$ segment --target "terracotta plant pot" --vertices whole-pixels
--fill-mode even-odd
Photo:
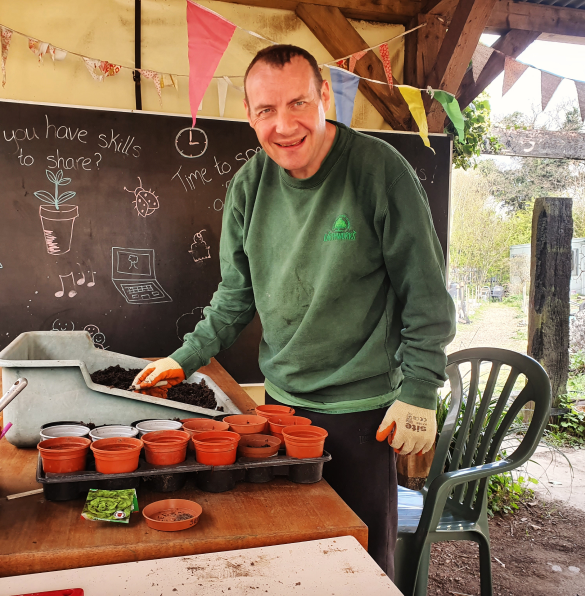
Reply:
[[[70,251],[74,222],[78,215],[78,207],[74,205],[62,205],[57,210],[54,206],[42,205],[39,209],[39,213],[45,238],[47,252],[52,255],[59,255]]]
[[[41,455],[44,473],[70,473],[84,470],[86,466],[86,461],[87,455],[91,442],[88,438],[67,436],[48,439],[40,442],[37,447]]]
[[[202,507],[197,503],[193,501],[182,499],[167,499],[154,502],[144,507],[142,512],[148,526],[156,530],[165,531],[174,531],[186,529],[196,525],[202,512]]]
[[[234,463],[236,458],[238,444],[241,438],[240,434],[229,431],[209,431],[196,434],[192,439],[196,452],[196,458],[198,462],[207,465],[228,465]]]
[[[205,418],[191,418],[182,420],[183,424],[182,430],[189,433],[191,437],[202,432],[211,431],[227,431],[229,428],[229,424],[223,421]],[[189,451],[194,451],[194,444],[190,441],[188,447]]]
[[[154,465],[159,465],[163,466],[177,464],[183,462],[186,458],[187,446],[191,437],[188,432],[176,430],[163,430],[148,433],[143,435],[142,439],[144,443],[146,461]]]
[[[309,418],[297,416],[276,416],[271,418],[268,422],[271,434],[280,439],[284,444],[284,439],[282,433],[282,429],[288,426],[299,425],[310,425],[313,423]]]
[[[294,415],[295,411],[292,407],[284,405],[262,405],[256,407],[255,411],[257,415],[262,416],[269,419],[275,416],[285,416]]]
[[[278,438],[273,436],[261,434],[248,434],[242,436],[238,444],[238,454],[244,457],[256,459],[264,459],[272,456],[276,454],[281,444],[281,440]]]
[[[137,469],[139,464],[139,457],[143,444],[142,440],[128,437],[118,437],[96,440],[90,447],[94,454],[97,471],[104,474],[111,474],[131,472]]]
[[[266,428],[267,420],[264,416],[244,415],[232,415],[224,418],[224,422],[228,423],[231,431],[235,432],[241,435],[246,434],[255,434],[262,433]]]
[[[321,457],[323,454],[325,439],[328,435],[327,431],[323,428],[312,426],[298,425],[300,426],[291,426],[285,427],[282,431],[286,448],[286,452],[288,456],[300,459]]]

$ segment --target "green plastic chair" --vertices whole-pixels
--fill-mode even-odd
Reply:
[[[398,487],[398,538],[395,554],[395,583],[405,596],[425,596],[427,591],[431,544],[438,541],[471,540],[479,543],[481,596],[492,596],[491,558],[487,510],[487,481],[489,476],[510,471],[525,463],[534,452],[546,426],[551,406],[551,390],[548,376],[540,364],[528,356],[508,350],[495,348],[473,348],[451,354],[448,359],[447,371],[451,387],[451,402],[437,445],[430,472],[424,487],[420,492]],[[528,430],[512,454],[495,462],[502,442],[509,428],[523,407],[530,401],[534,402],[534,411]],[[499,396],[494,392],[501,368],[506,365],[512,367]],[[480,364],[491,361],[490,373],[480,398]],[[517,397],[508,403],[515,383],[521,373],[526,376],[526,384]],[[466,407],[457,427],[462,404],[469,404],[468,396],[478,396],[473,407]],[[444,471],[452,440],[454,445],[448,471]],[[464,388],[462,366],[468,369],[468,385]],[[487,421],[491,400],[494,408]]]

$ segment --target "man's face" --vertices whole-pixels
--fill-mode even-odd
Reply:
[[[325,115],[330,105],[330,94],[328,82],[323,82],[320,95],[310,63],[298,55],[282,68],[274,67],[262,62],[257,63],[250,71],[246,81],[247,100],[245,107],[249,123],[256,132],[260,144],[270,158],[296,178],[307,178],[316,173],[330,146],[326,141],[327,131]]]

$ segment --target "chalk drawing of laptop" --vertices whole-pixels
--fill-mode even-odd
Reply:
[[[165,292],[156,278],[155,269],[155,253],[153,249],[141,249],[112,247],[112,281],[118,290],[129,304],[150,304],[166,302],[172,302],[171,297]]]

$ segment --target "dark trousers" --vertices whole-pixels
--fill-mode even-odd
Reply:
[[[394,579],[394,555],[397,531],[397,483],[395,454],[386,441],[382,443],[376,441],[375,437],[376,431],[386,412],[386,408],[371,411],[347,414],[328,414],[311,412],[295,406],[295,415],[309,417],[313,424],[329,431],[324,447],[332,456],[332,460],[324,465],[323,476],[338,494],[369,528],[368,552],[390,578]],[[266,394],[266,404],[278,404],[278,402]]]

